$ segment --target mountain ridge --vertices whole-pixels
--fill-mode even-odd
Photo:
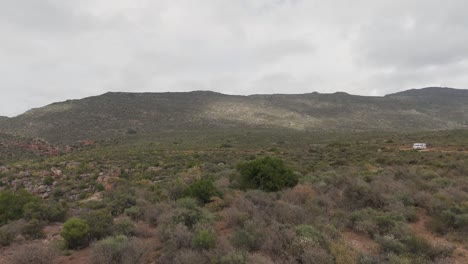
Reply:
[[[414,89],[384,96],[364,96],[352,95],[342,92],[327,94],[316,93],[298,94],[281,94],[231,95],[208,91],[149,93],[110,92],[100,95],[54,103],[46,106],[29,110],[22,114],[12,118],[0,119],[0,132],[28,137],[38,137],[54,143],[70,143],[85,139],[98,139],[133,134],[151,134],[174,131],[206,130],[207,134],[212,129],[288,129],[305,131],[399,131],[437,130],[468,128],[468,90],[429,87],[431,88]]]

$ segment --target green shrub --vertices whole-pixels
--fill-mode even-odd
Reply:
[[[68,247],[73,249],[82,247],[87,245],[90,228],[86,220],[78,218],[72,218],[67,221],[63,224],[63,229],[60,234],[64,238],[67,243]]]
[[[89,234],[91,239],[100,239],[106,236],[111,234],[113,226],[113,218],[109,211],[104,209],[97,210],[91,211],[83,215],[82,218],[86,220],[86,221],[89,226]]]
[[[47,185],[49,186],[53,184],[54,180],[54,178],[50,176],[48,176],[43,179],[43,184]]]
[[[216,233],[210,230],[201,230],[196,232],[192,240],[192,244],[195,248],[202,249],[209,249],[214,247],[216,242]]]
[[[47,237],[43,230],[44,226],[44,224],[40,221],[36,219],[34,219],[30,221],[23,227],[22,234],[23,236],[29,239],[39,239]]]
[[[129,236],[134,234],[135,232],[135,226],[133,222],[131,220],[127,219],[120,219],[122,220],[117,220],[114,224],[113,229],[113,233],[117,235],[122,235]]]
[[[259,249],[262,243],[263,237],[265,234],[260,230],[249,222],[244,228],[240,228],[236,229],[231,239],[232,244],[237,248],[244,249],[250,251],[254,251]]]
[[[136,200],[134,196],[125,193],[117,192],[115,193],[106,193],[108,196],[105,197],[105,202],[107,202],[113,216],[117,216],[123,213],[126,209],[136,205]]]
[[[142,260],[146,252],[146,246],[140,243],[133,239],[128,239],[127,237],[120,235],[121,236],[109,237],[98,242],[93,246],[91,254],[91,264],[131,264],[142,263]]]
[[[212,197],[218,195],[219,195],[219,193],[211,180],[202,179],[197,181],[192,184],[186,189],[184,191],[182,194],[183,197],[190,197],[195,198],[204,204],[210,202],[211,198]]]
[[[0,225],[6,224],[9,220],[15,220],[23,217],[23,207],[27,204],[31,202],[37,202],[38,198],[24,190],[21,190],[15,193],[16,192],[8,191],[0,191]]]
[[[240,183],[242,188],[260,189],[266,191],[278,191],[286,187],[294,187],[298,182],[298,178],[290,168],[286,166],[284,162],[281,159],[267,156],[250,161],[239,163],[237,169],[241,175]]]
[[[0,246],[6,246],[10,245],[11,241],[12,243],[15,237],[15,234],[9,230],[7,229],[2,228],[1,230],[0,228]]]
[[[315,227],[308,225],[298,225],[300,226],[296,226],[296,234],[304,240],[311,242],[315,244],[319,243],[322,241],[322,237],[320,231],[318,231]]]
[[[138,220],[142,218],[144,214],[141,208],[137,206],[133,206],[124,210],[124,213],[133,220]]]
[[[59,203],[53,202],[46,203],[42,201],[33,201],[26,204],[23,208],[23,217],[28,220],[35,219],[43,221],[56,222],[60,222],[64,220],[66,216],[68,209]]]
[[[198,223],[210,223],[213,219],[213,215],[209,212],[199,207],[197,201],[192,198],[182,198],[177,201],[177,205],[182,208],[178,208],[172,218],[173,224],[181,223],[191,229]]]

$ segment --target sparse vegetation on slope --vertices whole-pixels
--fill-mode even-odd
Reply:
[[[433,88],[415,90],[382,97],[369,97],[349,95],[345,93],[323,94],[314,93],[299,95],[268,95],[236,96],[226,95],[210,92],[173,93],[108,93],[98,96],[52,104],[45,107],[31,110],[21,115],[0,122],[0,131],[30,137],[40,137],[54,143],[68,144],[87,139],[107,139],[111,137],[134,137],[142,134],[151,135],[163,132],[200,130],[209,133],[213,131],[223,129],[228,131],[233,128],[278,129],[305,131],[333,131],[344,132],[367,131],[414,131],[464,128],[468,127],[468,92],[464,90]]]

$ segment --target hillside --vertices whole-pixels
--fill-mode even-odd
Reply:
[[[39,139],[32,139],[0,133],[0,166],[7,162],[25,159],[29,158],[51,156],[55,156],[60,154],[60,150],[43,140]]]
[[[236,96],[202,91],[183,93],[110,93],[78,100],[70,100],[31,110],[14,118],[0,120],[0,131],[30,137],[40,137],[54,143],[69,143],[85,139],[99,139],[134,133],[150,135],[161,132],[222,129],[277,128],[307,131],[335,131],[339,132],[358,131],[406,131],[454,129],[468,127],[468,91],[444,88],[426,88],[417,90],[411,90],[382,97],[371,97],[350,95],[345,93],[323,94],[316,93],[292,95],[279,94],[269,95]]]

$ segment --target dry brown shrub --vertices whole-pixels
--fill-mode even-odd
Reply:
[[[250,254],[248,257],[248,259],[247,263],[250,264],[276,264],[267,256],[263,255],[259,253],[253,253],[255,254]]]
[[[173,262],[168,262],[166,263],[181,264],[192,264],[196,263],[199,264],[210,263],[210,260],[202,253],[201,252],[189,249],[185,249],[177,252],[177,253],[172,261]]]
[[[358,262],[358,253],[356,252],[348,246],[346,244],[338,242],[334,242],[330,244],[330,251],[334,258],[336,264],[357,264]]]
[[[297,256],[301,251],[301,247],[296,243],[294,243],[296,236],[296,232],[288,228],[282,227],[276,224],[269,226],[265,231],[265,238],[261,247],[265,251],[269,253],[278,257]]]
[[[249,219],[249,214],[245,212],[240,210],[236,207],[228,207],[230,208],[226,208],[220,213],[222,217],[223,217],[227,224],[227,227],[234,227],[241,226],[245,221]]]
[[[222,208],[226,206],[226,205],[225,201],[221,198],[217,197],[212,197],[210,202],[206,204],[205,205],[206,208],[211,211],[214,212],[221,210]]]
[[[138,222],[135,226],[133,232],[136,237],[145,238],[147,238],[152,237],[156,235],[156,231],[147,224],[143,222]]]
[[[302,254],[300,258],[301,259],[301,263],[306,264],[314,264],[318,263],[323,264],[332,264],[333,262],[333,257],[328,254],[328,252],[319,246],[315,245],[309,245],[304,248],[304,252]]]
[[[253,202],[247,199],[242,195],[237,195],[232,199],[231,203],[231,207],[236,208],[241,211],[247,213],[251,216],[255,214],[257,210],[256,206],[253,203]]]
[[[296,225],[301,224],[307,221],[311,217],[306,210],[302,207],[297,205],[291,204],[285,202],[280,200],[280,201],[275,202],[273,207],[269,208],[269,210],[265,213],[270,216],[280,223],[285,224],[292,224]]]
[[[159,203],[159,204],[148,206],[144,209],[144,217],[145,221],[154,226],[156,226],[161,224],[167,221],[168,216],[173,209],[173,208],[172,204],[168,203]]]
[[[14,252],[12,258],[12,264],[51,264],[55,262],[56,255],[54,251],[42,245],[36,244],[27,244],[18,247]]]
[[[180,223],[181,224],[177,224],[174,228],[165,228],[163,231],[162,229],[160,234],[161,238],[165,240],[165,247],[169,250],[176,250],[184,248],[190,248],[193,236],[193,234],[188,228],[188,227]]]
[[[129,239],[123,236],[117,237],[110,237],[100,241],[95,244],[92,249],[90,257],[90,262],[93,264],[137,264],[142,262],[149,249],[148,245],[143,241],[132,238]]]
[[[316,195],[314,191],[311,186],[307,185],[299,184],[294,187],[294,188],[286,190],[283,194],[281,198],[284,201],[298,205],[304,204],[308,201],[314,198]]]

